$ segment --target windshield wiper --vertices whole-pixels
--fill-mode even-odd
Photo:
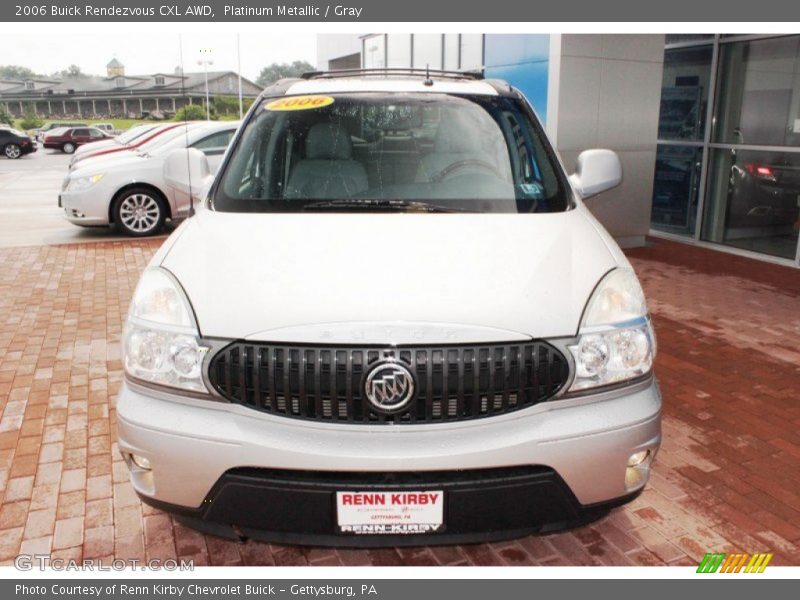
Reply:
[[[473,212],[458,208],[438,205],[425,202],[394,199],[365,199],[361,200],[351,199],[340,199],[310,203],[303,206],[303,210],[363,210],[382,209],[395,210],[401,212],[419,212],[440,213]]]

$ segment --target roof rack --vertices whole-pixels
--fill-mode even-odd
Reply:
[[[478,71],[453,71],[422,68],[369,68],[367,69],[345,69],[325,71],[313,71],[302,74],[301,78],[306,80],[315,79],[322,79],[343,78],[356,76],[363,77],[379,77],[404,76],[421,77],[427,79],[432,77],[439,78],[484,80],[483,74]]]

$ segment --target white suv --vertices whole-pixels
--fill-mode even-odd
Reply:
[[[174,232],[155,255],[135,291],[124,333],[124,379],[117,406],[119,445],[140,498],[198,528],[221,535],[296,543],[369,546],[490,540],[578,525],[632,499],[643,489],[660,442],[661,399],[652,371],[656,344],[641,287],[624,254],[584,206],[582,199],[619,183],[620,162],[610,150],[591,150],[580,156],[575,174],[568,178],[528,102],[511,86],[466,73],[385,71],[315,73],[268,87],[249,112],[212,183],[205,157],[193,150],[176,150],[166,162],[166,179],[184,194],[203,190],[204,209]]]

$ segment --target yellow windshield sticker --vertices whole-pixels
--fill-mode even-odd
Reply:
[[[269,102],[264,107],[265,110],[274,111],[290,111],[315,109],[327,106],[334,103],[334,98],[329,96],[319,95],[309,95],[305,96],[296,96],[283,98]]]

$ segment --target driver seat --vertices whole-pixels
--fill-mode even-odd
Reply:
[[[320,122],[310,128],[305,141],[305,158],[297,162],[289,177],[285,194],[285,198],[303,198],[324,200],[333,199],[348,199],[368,189],[368,181],[366,171],[361,163],[352,159],[352,142],[349,134],[338,124],[327,122]]]

